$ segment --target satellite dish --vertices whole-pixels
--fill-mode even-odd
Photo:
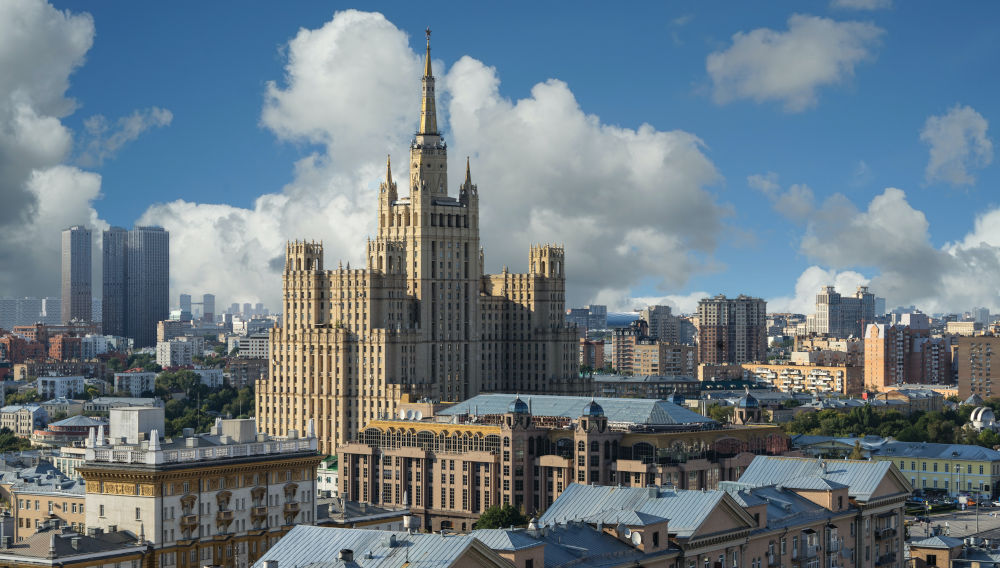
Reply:
[[[633,545],[638,546],[641,544],[641,533],[636,532],[632,532],[631,535],[631,540],[633,544]]]
[[[623,533],[626,538],[629,538],[633,536],[633,532],[628,528],[627,527],[624,529],[624,533]]]
[[[413,418],[416,420],[421,420],[422,418],[422,411],[417,410],[417,411],[414,412],[414,414]]]
[[[401,410],[399,414],[400,419],[403,419],[407,418],[406,414],[408,413],[404,410]]]
[[[414,411],[412,410],[407,410],[406,413],[406,418],[409,419],[413,419],[414,415]]]

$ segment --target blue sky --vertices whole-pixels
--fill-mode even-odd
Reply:
[[[374,230],[371,207],[386,152],[403,168],[408,137],[416,123],[424,26],[430,25],[446,136],[451,146],[451,187],[460,182],[462,156],[470,155],[482,198],[487,271],[525,269],[528,241],[551,240],[567,245],[570,303],[603,302],[620,309],[660,300],[687,310],[701,294],[749,294],[769,298],[773,309],[805,309],[820,283],[835,282],[849,292],[858,281],[867,281],[893,305],[915,303],[930,311],[1000,307],[995,276],[1000,278],[1000,220],[992,122],[998,115],[997,62],[1000,44],[996,3],[976,2],[953,6],[868,0],[829,2],[672,2],[610,9],[606,3],[493,5],[365,4],[385,16],[333,14],[358,6],[320,2],[180,3],[154,6],[120,2],[90,4],[90,46],[80,3],[35,1],[16,0],[0,11],[0,26],[39,26],[32,40],[0,42],[0,70],[16,56],[52,73],[54,84],[28,72],[8,74],[33,85],[35,114],[53,117],[72,140],[22,168],[0,166],[4,195],[26,203],[23,216],[0,227],[8,235],[43,235],[5,254],[14,262],[37,264],[0,279],[0,295],[58,294],[58,241],[42,234],[76,222],[130,226],[139,220],[164,224],[172,233],[173,294],[215,292],[223,303],[261,300],[275,305],[281,288],[276,266],[286,238],[324,239],[329,267],[337,258],[361,263],[365,236]],[[81,41],[49,52],[32,42],[72,28]],[[18,87],[0,91],[0,121],[15,122]],[[74,197],[59,215],[44,216],[60,190]],[[23,260],[32,246],[39,260]],[[26,138],[9,136],[8,149]],[[14,19],[20,9],[35,17]]]

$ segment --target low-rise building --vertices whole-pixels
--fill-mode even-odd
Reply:
[[[132,369],[127,371],[114,374],[114,388],[115,392],[126,392],[130,393],[132,397],[140,397],[147,393],[152,393],[155,389],[155,381],[157,373],[153,372],[147,372],[140,369]]]
[[[79,376],[103,379],[107,371],[105,362],[99,359],[84,361],[56,361],[52,360],[38,361],[27,361],[13,366],[13,379],[17,381],[35,381],[38,377],[53,376]]]
[[[914,489],[926,492],[942,492],[955,497],[963,493],[994,498],[1000,496],[1000,451],[973,445],[891,441],[884,444],[876,451],[871,452],[871,460],[892,462],[910,482]]]
[[[228,373],[227,381],[230,386],[237,388],[241,388],[255,384],[258,379],[267,379],[269,364],[267,359],[253,359],[231,358],[227,362],[226,372]]]
[[[243,358],[268,359],[268,343],[269,337],[267,333],[255,333],[255,334],[239,338],[238,343],[238,355]]]
[[[108,412],[112,409],[126,407],[163,406],[164,404],[161,399],[154,397],[116,397],[106,396],[104,397],[98,397],[86,402],[84,406],[85,412]]]
[[[85,401],[81,400],[70,399],[63,397],[47,400],[39,405],[46,411],[50,417],[55,417],[61,415],[68,417],[78,415],[83,413]]]
[[[26,438],[30,436],[35,429],[43,428],[48,422],[49,417],[46,411],[38,404],[25,404],[21,405],[8,405],[0,408],[0,427],[9,429],[17,435]]]
[[[85,387],[84,376],[41,376],[36,379],[36,384],[35,388],[39,395],[46,399],[61,398],[72,398],[77,395],[84,393]]]
[[[864,368],[852,366],[832,366],[752,363],[746,363],[741,366],[748,374],[759,382],[778,389],[793,392],[826,393],[835,393],[847,395],[860,395],[864,388]]]
[[[337,497],[339,494],[339,481],[337,456],[328,456],[321,461],[317,467],[317,491],[319,495],[324,495],[328,497]]]
[[[631,374],[644,376],[657,375],[675,375],[694,376],[697,370],[697,348],[694,346],[650,339],[642,339],[637,342],[633,348]]]
[[[254,419],[217,420],[209,433],[196,434],[190,431],[173,439],[163,439],[163,410],[159,408],[113,408],[108,441],[99,436],[87,440],[86,463],[76,470],[86,481],[86,521],[88,528],[116,528],[144,534],[156,550],[156,566],[210,565],[223,566],[249,566],[295,525],[315,522],[316,492],[317,440],[311,428],[301,436],[293,429],[285,438],[273,438],[258,431]]]
[[[224,384],[224,376],[223,369],[219,368],[214,368],[196,367],[191,370],[198,375],[202,384],[212,389],[221,388]]]
[[[35,533],[48,520],[57,519],[79,533],[85,531],[85,486],[79,479],[71,479],[51,472],[45,475],[26,477],[17,480],[10,488],[12,509],[14,520],[16,541],[23,541]]]
[[[198,336],[180,336],[170,340],[157,342],[156,347],[156,361],[162,368],[169,368],[193,365],[195,356],[200,356],[205,350],[205,338]]]
[[[59,421],[50,423],[45,429],[35,429],[31,436],[32,444],[37,446],[58,447],[69,446],[82,443],[87,439],[91,432],[96,433],[99,428],[107,426],[106,421],[88,416],[77,415]]]
[[[481,513],[493,505],[513,505],[530,515],[548,507],[572,482],[636,486],[671,483],[681,488],[712,489],[721,481],[736,479],[756,454],[783,454],[788,448],[788,439],[778,426],[764,425],[729,427],[665,400],[533,395],[523,399],[512,394],[483,394],[442,409],[425,402],[401,402],[399,419],[386,418],[369,422],[357,439],[337,448],[341,497],[388,507],[408,505],[425,529],[469,530]]]
[[[297,566],[328,565],[335,566],[376,566],[380,568],[401,568],[424,566],[442,568],[511,568],[511,564],[472,535],[440,535],[345,528],[306,526],[297,526],[261,557],[253,568],[259,568],[288,565]],[[538,568],[545,566],[540,561]]]
[[[54,522],[41,527],[39,531],[18,542],[0,543],[0,565],[11,568],[49,568],[58,567],[87,568],[130,567],[135,568],[152,566],[152,547],[135,534],[124,531],[106,532],[102,531],[78,532],[68,527],[56,527]]]
[[[593,377],[595,396],[615,398],[643,398],[663,400],[668,400],[676,393],[683,397],[697,398],[702,384],[691,376],[631,376],[612,374],[598,374]]]

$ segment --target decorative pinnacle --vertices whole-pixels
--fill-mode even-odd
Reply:
[[[432,76],[431,60],[430,53],[430,44],[431,30],[428,26],[425,31],[426,35],[426,44],[425,67],[425,76],[428,77]]]

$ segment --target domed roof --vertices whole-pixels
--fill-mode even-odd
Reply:
[[[589,417],[602,417],[606,415],[603,409],[596,401],[592,399],[583,409],[583,415]]]
[[[515,400],[511,402],[508,408],[508,411],[515,414],[529,414],[529,408],[527,404],[518,396]]]
[[[970,420],[974,422],[991,422],[995,421],[994,413],[990,407],[978,407],[971,413]]]
[[[749,393],[749,389],[747,387],[744,397],[740,397],[738,404],[740,408],[758,408],[759,404],[758,400]]]

